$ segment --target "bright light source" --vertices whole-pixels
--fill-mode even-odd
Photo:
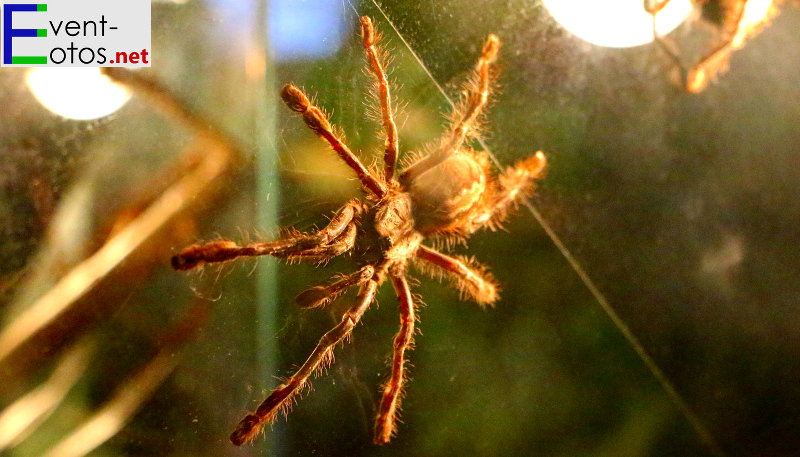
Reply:
[[[38,101],[51,112],[70,119],[81,120],[88,120],[106,116],[116,111],[128,101],[131,95],[127,89],[115,84],[101,73],[99,68],[57,68],[37,67],[31,69],[27,75],[27,84]]]
[[[744,45],[744,42],[752,32],[752,29],[757,29],[765,21],[775,14],[775,9],[773,0],[751,0],[746,3],[742,18],[740,22],[740,32],[733,39],[733,48],[739,48]]]
[[[770,16],[771,10],[773,7],[773,0],[751,0],[746,3],[744,14],[744,21],[746,21],[746,26],[754,26]]]
[[[644,10],[644,0],[542,0],[548,11],[562,26],[575,35],[584,40],[597,45],[612,47],[629,47],[641,45],[653,41],[653,25],[652,16]],[[665,8],[658,13],[656,22],[658,35],[664,35],[673,30],[688,17],[692,10],[691,0],[671,0]]]

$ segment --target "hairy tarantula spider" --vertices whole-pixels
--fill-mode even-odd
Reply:
[[[721,30],[721,42],[688,71],[684,70],[677,55],[661,37],[655,36],[657,42],[682,70],[684,79],[684,87],[687,92],[696,93],[702,91],[716,75],[727,70],[730,56],[733,52],[744,47],[747,40],[761,31],[778,12],[775,0],[692,0],[692,3],[701,7],[703,11],[703,19]],[[653,16],[653,30],[655,31],[656,15],[668,5],[671,0],[644,0],[645,10]]]
[[[362,265],[359,270],[302,292],[296,298],[298,305],[305,308],[322,306],[352,287],[359,286],[357,297],[337,325],[323,335],[307,360],[252,413],[242,419],[229,439],[237,446],[254,439],[264,424],[272,422],[281,410],[286,410],[295,395],[305,386],[309,377],[331,361],[334,348],[350,334],[374,299],[378,287],[388,278],[399,300],[400,329],[395,337],[390,377],[384,386],[374,429],[374,443],[388,443],[396,429],[396,418],[405,381],[405,352],[411,346],[415,329],[415,305],[406,276],[409,262],[416,258],[451,278],[464,295],[483,305],[491,305],[498,299],[497,287],[484,267],[466,258],[451,257],[421,243],[428,238],[452,238],[464,240],[481,227],[497,228],[517,200],[533,190],[534,179],[540,176],[545,165],[545,157],[540,151],[496,177],[491,175],[487,153],[473,150],[464,145],[466,139],[478,137],[478,126],[491,91],[491,65],[496,59],[500,43],[496,35],[489,35],[477,64],[465,87],[463,96],[451,117],[453,123],[431,153],[421,157],[396,175],[395,169],[398,152],[398,137],[382,55],[376,46],[379,38],[369,17],[361,17],[361,31],[369,70],[375,79],[385,140],[384,165],[381,171],[367,168],[335,132],[326,115],[297,87],[288,84],[281,91],[282,100],[354,170],[366,194],[366,201],[354,200],[344,205],[321,230],[307,234],[295,233],[281,240],[240,246],[230,240],[190,246],[172,258],[173,268],[186,271],[206,263],[221,262],[244,256],[271,255],[283,259],[321,262],[348,252]]]

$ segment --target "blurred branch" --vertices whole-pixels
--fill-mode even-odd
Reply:
[[[87,366],[95,345],[88,341],[84,340],[77,343],[62,356],[49,378],[42,384],[14,402],[0,413],[0,452],[15,445],[22,440],[37,426],[48,418],[51,414],[62,402],[68,393],[80,378]]]
[[[210,302],[198,298],[191,306],[183,318],[173,325],[169,331],[154,342],[154,346],[159,348],[156,353],[145,365],[119,385],[109,401],[81,426],[42,455],[48,457],[81,457],[91,452],[119,432],[131,419],[139,409],[172,372],[180,360],[180,351],[198,329],[202,327],[208,319],[210,312]]]
[[[110,288],[114,281],[149,270],[154,266],[166,262],[171,230],[184,218],[199,210],[202,204],[221,192],[221,177],[231,174],[235,164],[241,161],[241,153],[233,143],[204,119],[195,114],[166,89],[137,72],[116,68],[107,70],[106,74],[143,97],[170,119],[195,134],[195,140],[178,159],[177,163],[185,162],[184,172],[135,218],[119,229],[92,255],[76,266],[21,314],[0,331],[0,381],[22,376],[42,355],[56,350],[82,333],[73,331],[79,323],[84,333],[87,322],[95,322],[103,316],[92,303],[101,303],[105,308],[116,309],[123,300],[117,295],[88,298],[89,293]],[[202,157],[200,161],[185,160],[185,156]]]

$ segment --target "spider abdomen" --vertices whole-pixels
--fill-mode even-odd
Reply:
[[[488,172],[488,164],[485,156],[469,151],[461,151],[451,155],[441,163],[423,172],[407,185],[413,206],[412,211],[417,230],[427,236],[438,232],[471,233],[472,218],[481,206],[489,185]]]

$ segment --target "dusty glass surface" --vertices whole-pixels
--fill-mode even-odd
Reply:
[[[153,68],[142,73],[157,80],[230,138],[230,150],[186,127],[139,93],[117,113],[97,121],[68,121],[48,113],[29,95],[23,70],[0,70],[2,105],[0,307],[0,453],[7,455],[462,455],[623,456],[788,455],[798,448],[800,319],[797,304],[798,134],[800,51],[796,45],[800,12],[786,4],[770,26],[733,55],[730,70],[700,94],[685,94],[675,83],[673,62],[654,44],[619,50],[589,45],[561,28],[538,1],[349,2],[310,0],[268,3],[191,1],[153,4]],[[360,191],[350,171],[276,99],[277,88],[290,81],[304,88],[344,131],[348,144],[370,163],[381,156],[377,122],[365,114],[370,100],[356,18],[373,16],[392,60],[390,74],[403,107],[398,117],[402,154],[439,138],[451,107],[489,32],[501,38],[500,74],[483,144],[503,167],[542,149],[549,165],[537,191],[500,232],[481,231],[453,250],[487,263],[503,289],[496,307],[482,310],[446,285],[418,274],[413,289],[422,302],[399,433],[389,446],[371,445],[373,415],[398,322],[395,298],[387,284],[331,367],[255,445],[236,449],[227,439],[235,424],[311,351],[321,335],[340,318],[346,299],[324,310],[298,310],[291,301],[302,289],[353,268],[352,258],[337,259],[324,266],[283,265],[273,259],[239,261],[186,275],[168,267],[171,254],[197,240],[274,238],[282,227],[310,230]],[[699,53],[708,29],[695,19],[669,36],[684,48],[687,62]]]

